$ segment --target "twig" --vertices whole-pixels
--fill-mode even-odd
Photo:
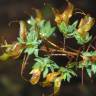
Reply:
[[[22,78],[26,81],[28,81],[28,80],[24,78],[23,73],[25,67],[27,63],[29,56],[28,54],[26,57],[26,53],[23,59],[23,62],[21,68],[21,74]]]
[[[62,54],[56,53],[58,54],[53,53],[48,55],[53,56],[66,56],[66,54]]]
[[[54,52],[59,52],[60,54],[64,54],[65,57],[65,53],[67,57],[67,55],[71,55],[78,56],[78,53],[74,52],[68,51],[62,49],[58,50],[51,48],[50,47],[48,52],[46,49],[39,49],[42,51],[52,54]]]
[[[81,83],[83,86],[84,82],[84,68],[82,68],[82,75],[81,73],[82,77],[81,80],[82,78]]]
[[[57,45],[49,40],[47,39],[45,39],[49,44],[58,49],[63,49]]]
[[[88,51],[91,46],[91,45],[96,38],[96,36],[95,36],[90,43],[86,51]]]
[[[89,46],[92,47],[95,51],[96,49],[93,45]]]
[[[64,45],[63,43],[64,48],[65,50],[66,42],[65,37],[63,40]]]
[[[1,45],[0,47],[4,48],[11,47],[13,46],[10,44],[6,45]]]

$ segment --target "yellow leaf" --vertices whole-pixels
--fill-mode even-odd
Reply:
[[[62,81],[61,77],[57,77],[54,82],[54,94],[57,95],[60,89],[61,83],[61,79]]]
[[[82,18],[79,24],[78,29],[77,31],[83,36],[85,36],[87,32],[91,29],[95,22],[94,18],[90,17],[91,16],[87,14],[84,18]]]
[[[38,69],[34,69],[29,73],[33,75],[32,76],[30,80],[30,83],[34,85],[37,84],[40,78],[41,71]]]
[[[1,55],[0,58],[1,61],[5,61],[9,59],[10,57],[11,56],[6,53],[5,53]]]
[[[73,12],[74,6],[69,2],[68,1],[68,6],[67,7],[63,13],[62,16],[63,20],[67,25],[69,21],[69,20],[71,17]]]
[[[31,8],[35,11],[36,15],[35,19],[37,22],[41,21],[43,16],[42,17],[42,13],[39,9],[33,8]]]
[[[57,72],[51,72],[53,73],[49,73],[46,78],[46,81],[51,82],[60,74]]]
[[[25,21],[20,21],[20,29],[19,34],[20,32],[20,38],[25,41],[27,37],[27,25]]]
[[[60,22],[65,22],[65,24],[68,24],[69,20],[71,17],[73,12],[74,6],[69,2],[68,1],[68,5],[67,8],[62,12],[64,13],[60,13],[59,10],[54,10],[54,7],[53,10],[55,17],[55,22],[58,24],[62,23]]]
[[[45,81],[41,83],[41,86],[44,87],[48,87],[52,85],[51,82],[49,82],[45,80]]]
[[[23,50],[22,44],[21,46],[20,44],[16,42],[12,44],[7,44],[6,46],[6,44],[1,46],[1,47],[5,47],[6,49],[5,48],[5,53],[1,56],[1,60],[3,60],[3,58],[6,58],[6,60],[10,58],[14,58],[15,59],[19,57]]]
[[[22,51],[22,46],[18,43],[14,43],[13,46],[8,49],[7,52],[10,56],[11,57],[15,59],[19,57]]]

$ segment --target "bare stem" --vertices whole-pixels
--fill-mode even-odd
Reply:
[[[54,54],[50,54],[50,56],[66,56],[66,54],[62,54],[56,53],[58,54],[52,53]]]
[[[60,47],[54,43],[47,39],[45,39],[49,44],[58,49],[64,49]]]
[[[78,56],[79,53],[68,51],[61,49],[55,50],[57,49],[49,48],[49,51],[45,49],[40,49],[40,50],[50,54],[50,55],[54,54],[52,55],[65,56],[69,56],[67,55],[72,56]],[[58,52],[60,53],[57,53]],[[56,54],[55,55],[55,53],[56,53]]]
[[[25,81],[29,81],[23,76],[23,72],[26,66],[29,56],[30,55],[26,55],[26,53],[23,59],[23,62],[21,68],[21,75],[22,77]]]
[[[58,49],[60,49],[55,51],[58,52],[68,55],[73,55],[77,56],[78,54],[78,52],[75,52],[67,51],[63,48],[60,47],[54,43],[47,39],[45,39],[49,44]]]
[[[64,44],[64,48],[65,50],[66,42],[65,37],[63,40]]]
[[[82,80],[81,82],[83,86],[84,82],[84,68],[82,68],[82,79],[81,77]]]

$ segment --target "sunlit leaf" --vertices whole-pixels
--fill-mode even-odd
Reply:
[[[49,73],[46,78],[46,81],[51,82],[59,75],[59,72],[51,72],[53,73]]]
[[[34,69],[29,73],[33,75],[32,76],[30,80],[30,83],[34,85],[37,84],[40,78],[41,71],[38,69]]]
[[[86,34],[86,32],[87,32],[91,29],[94,24],[94,20],[91,16],[87,14],[84,18],[82,18],[79,24],[78,28],[78,32],[83,36],[87,35]]]
[[[62,23],[60,22],[65,22],[65,24],[68,24],[69,20],[71,17],[73,12],[74,6],[69,2],[68,1],[68,5],[67,8],[62,12],[64,13],[60,13],[58,10],[57,12],[54,10],[53,9],[55,16],[55,22],[58,24]]]
[[[77,75],[72,69],[60,67],[59,71],[61,74],[62,79],[65,81],[68,80],[66,81],[70,82],[70,80],[73,76],[77,76]]]
[[[44,71],[43,72],[43,78],[45,78],[47,76],[48,72],[48,68],[45,67]]]
[[[23,50],[23,48],[19,43],[15,42],[16,43],[11,44],[11,46],[6,47],[5,52],[2,56],[1,54],[1,58],[0,56],[1,60],[8,60],[6,59],[12,58],[17,59],[21,54]],[[6,44],[5,46],[7,46]],[[4,46],[4,45],[3,44],[3,46]]]
[[[42,58],[43,57],[40,57],[33,59],[37,62],[33,65],[33,69],[34,68],[40,67],[42,70],[43,71],[46,69],[44,68],[48,68],[48,71],[51,67],[52,68],[54,72],[54,69],[58,69],[58,65],[48,57]],[[52,71],[52,70],[51,69],[51,71]]]
[[[36,20],[31,16],[31,18],[26,22],[31,26],[29,27],[33,27],[31,28],[35,27],[36,23]]]
[[[91,51],[87,52],[82,52],[82,55],[85,56],[89,57],[94,56],[96,56],[96,51]]]
[[[27,36],[26,45],[27,47],[24,52],[30,54],[28,55],[34,54],[37,58],[38,54],[38,50],[39,52],[38,47],[41,42],[41,40],[38,40],[38,34],[35,32],[29,32]]]
[[[79,44],[83,44],[89,42],[92,38],[92,36],[89,36],[89,32],[92,27],[94,24],[94,18],[93,18],[89,15],[88,14],[83,18],[82,18],[79,24],[76,34],[74,35],[76,40],[77,40],[78,45]]]
[[[91,68],[86,68],[87,73],[90,78],[92,75],[92,73]]]
[[[76,28],[78,22],[76,21],[71,25],[66,25],[65,22],[62,22],[62,23],[58,25],[60,32],[64,34],[62,35],[66,38],[70,38],[74,37],[74,33],[75,34],[77,29]]]
[[[61,79],[62,78],[58,77],[54,80],[54,94],[57,95],[60,89],[61,83]]]
[[[75,38],[77,41],[77,43],[82,45],[89,42],[92,38],[93,37],[88,35],[90,34],[88,32],[87,34],[82,36],[81,34],[77,32],[74,36],[75,36]]]
[[[51,27],[51,23],[49,21],[48,22],[44,22],[44,21],[42,22],[41,20],[40,24],[39,24],[40,26],[39,27],[40,27],[40,35],[41,35],[41,37],[46,38],[50,37],[53,33],[55,31],[55,27]],[[42,24],[42,25],[41,25]]]
[[[92,68],[91,66],[92,69],[91,69],[95,75],[96,71],[96,64],[92,64]]]

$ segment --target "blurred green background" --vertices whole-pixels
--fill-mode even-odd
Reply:
[[[48,18],[53,19],[52,15],[50,12],[49,4],[57,8],[62,9],[63,9],[65,5],[66,5],[65,0],[0,0],[0,43],[2,43],[5,39],[9,42],[11,42],[15,41],[18,35],[19,31],[19,25],[18,23],[14,23],[10,26],[9,27],[9,22],[17,20],[28,20],[33,13],[32,10],[33,7],[43,10],[45,17]],[[20,74],[21,65],[22,61],[22,55],[19,59],[15,60],[9,60],[5,62],[1,62],[0,60],[0,96],[48,96],[48,94],[52,93],[53,89],[51,88],[43,88],[40,86],[39,85],[33,86],[29,83],[23,80]],[[95,77],[90,80],[87,76],[84,75],[84,86],[81,85],[81,74],[80,76],[74,79],[72,79],[70,83],[65,82],[62,86],[60,92],[60,96],[96,96],[96,88]],[[85,12],[89,12],[92,16],[96,18],[96,0],[69,0],[78,8],[79,8]],[[60,63],[59,61],[61,60],[61,61],[65,59],[63,58],[58,58],[56,61]],[[96,32],[95,28],[93,28],[94,35]],[[0,49],[0,55],[3,51],[4,50]],[[44,1],[47,4],[45,5],[44,6]],[[71,43],[73,43],[72,41]],[[30,62],[32,62],[31,60]],[[80,72],[79,73],[80,75]],[[44,94],[46,95],[43,95]]]

